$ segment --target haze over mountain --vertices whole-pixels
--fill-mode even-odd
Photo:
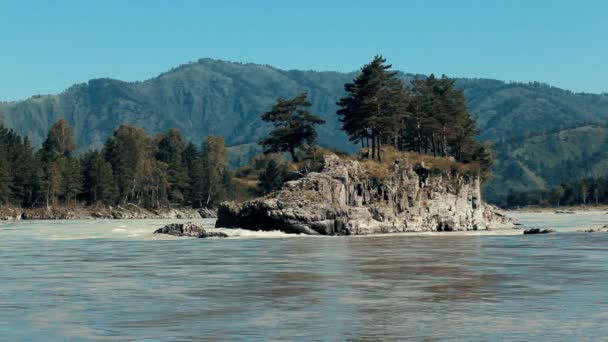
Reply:
[[[130,83],[111,79],[97,79],[75,85],[58,95],[34,96],[24,101],[0,104],[0,118],[5,125],[31,138],[35,145],[40,145],[49,127],[58,119],[64,117],[74,126],[79,151],[100,147],[120,124],[125,123],[143,127],[151,134],[159,133],[171,128],[179,128],[188,139],[198,144],[209,134],[223,136],[232,148],[235,163],[241,163],[258,150],[254,143],[270,129],[258,118],[280,97],[291,97],[305,90],[310,93],[313,111],[328,122],[320,128],[319,139],[322,145],[349,152],[356,151],[357,147],[350,143],[342,132],[336,114],[336,102],[344,93],[343,85],[353,79],[357,73],[320,72],[291,70],[287,71],[263,65],[234,63],[201,58],[198,62],[183,65],[146,81]],[[478,118],[479,139],[494,141],[497,157],[495,176],[485,187],[489,199],[499,202],[511,189],[522,190],[549,187],[571,179],[608,174],[608,95],[578,94],[539,83],[525,84],[483,79],[458,79],[458,85],[465,89],[471,113]],[[403,79],[412,79],[415,75],[402,73]]]

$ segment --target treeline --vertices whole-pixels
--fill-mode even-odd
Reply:
[[[347,95],[337,103],[340,108],[337,113],[342,121],[344,130],[353,141],[368,149],[370,158],[382,160],[382,146],[391,145],[400,150],[454,158],[462,163],[477,162],[484,169],[489,169],[492,159],[488,148],[474,139],[478,133],[475,121],[468,111],[464,91],[455,87],[455,81],[445,76],[438,78],[432,75],[424,79],[414,79],[409,86],[398,79],[396,71],[391,71],[391,67],[382,56],[376,56],[370,63],[363,66],[360,75],[351,83],[344,84]]]
[[[74,155],[75,146],[73,130],[63,118],[51,127],[46,139],[38,151],[34,151],[29,140],[0,125],[0,203],[26,207],[47,206],[85,202],[89,205],[99,204],[110,205],[130,203],[150,208],[158,208],[170,205],[187,205],[195,207],[209,207],[234,196],[234,187],[231,173],[227,168],[226,150],[223,138],[211,136],[199,147],[186,141],[178,130],[172,128],[167,133],[152,137],[148,136],[142,128],[125,125],[119,127],[101,150],[90,151],[79,156]]]
[[[512,192],[507,196],[506,203],[506,207],[538,206],[547,207],[558,207],[564,205],[568,206],[608,204],[608,178],[587,178],[589,179],[578,180],[564,183],[549,190],[536,190],[521,192]]]
[[[74,156],[75,146],[73,128],[63,119],[52,125],[40,150],[34,151],[29,140],[0,125],[0,203],[30,207],[77,203],[112,205],[130,203],[150,208],[159,208],[171,205],[202,207],[216,207],[222,200],[269,193],[281,187],[284,182],[321,169],[323,152],[317,144],[317,126],[326,122],[311,112],[307,92],[290,99],[278,99],[269,111],[261,115],[261,120],[272,125],[270,133],[259,141],[265,154],[234,174],[229,170],[223,138],[211,136],[199,147],[186,141],[177,129],[152,137],[148,136],[142,128],[125,125],[119,127],[101,149]],[[351,83],[345,84],[346,96],[338,102],[338,115],[352,142],[360,143],[368,157],[382,162],[383,146],[389,145],[399,150],[452,158],[463,163],[476,163],[483,174],[491,167],[492,159],[489,149],[474,139],[477,134],[476,123],[469,113],[463,91],[455,88],[454,81],[445,76],[416,79],[407,85],[399,79],[383,57],[377,56],[362,68],[360,75]],[[292,163],[285,161],[283,155],[289,155]]]

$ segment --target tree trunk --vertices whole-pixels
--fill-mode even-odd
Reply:
[[[446,156],[446,158],[448,154],[447,147],[447,129],[445,125],[445,123],[442,127],[442,142],[443,156]]]
[[[295,148],[294,147],[290,147],[289,151],[291,156],[294,163],[298,163],[299,161],[297,157],[295,152]]]
[[[372,134],[372,144],[371,159],[374,160],[375,160],[376,156],[376,143],[375,136],[376,135]]]

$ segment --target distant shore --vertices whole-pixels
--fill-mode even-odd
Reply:
[[[191,219],[210,218],[215,217],[215,211],[208,209],[196,209],[185,207],[172,208],[150,209],[143,208],[132,204],[117,206],[56,206],[48,208],[24,208],[5,206],[0,206],[0,221],[37,220],[72,220],[95,219]]]
[[[503,209],[503,211],[507,214],[511,212],[519,213],[520,212],[545,213],[568,214],[576,213],[589,212],[608,213],[608,205],[587,205],[583,206],[571,206],[549,207],[544,207],[530,206],[517,208]]]

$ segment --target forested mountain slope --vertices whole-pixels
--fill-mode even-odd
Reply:
[[[0,104],[0,118],[6,126],[30,137],[34,145],[39,145],[54,122],[63,117],[74,126],[79,151],[100,146],[122,122],[143,127],[152,135],[173,127],[181,130],[187,138],[199,144],[209,134],[224,136],[228,145],[240,145],[231,151],[235,161],[243,160],[255,150],[254,144],[269,128],[259,120],[260,114],[269,109],[277,97],[292,97],[303,91],[309,91],[313,111],[328,122],[320,128],[319,139],[322,145],[345,151],[353,151],[357,148],[349,143],[342,131],[336,115],[336,101],[344,94],[343,85],[354,78],[355,73],[300,71],[286,71],[263,65],[234,63],[201,58],[198,62],[183,65],[146,81],[129,83],[110,79],[97,79],[71,87],[59,95],[36,96],[24,101]],[[578,94],[539,83],[524,84],[482,79],[459,79],[457,84],[465,89],[471,113],[478,118],[481,139],[495,141],[498,159],[493,181],[487,185],[488,196],[497,201],[512,188],[544,187],[580,177],[608,174],[605,155],[608,114],[608,95]],[[402,74],[403,79],[413,79],[413,74]]]

